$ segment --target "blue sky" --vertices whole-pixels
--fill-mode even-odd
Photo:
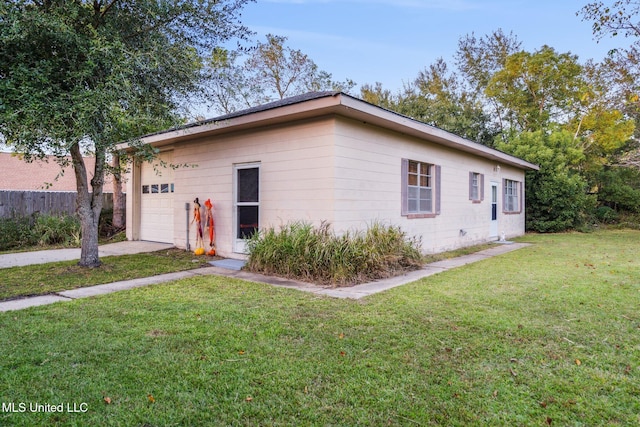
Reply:
[[[523,44],[524,49],[532,51],[546,44],[561,52],[570,52],[579,56],[581,62],[590,58],[601,60],[611,48],[625,46],[629,42],[623,38],[602,40],[599,44],[593,39],[590,22],[584,22],[575,13],[589,0],[339,0],[258,0],[245,6],[242,20],[262,41],[267,33],[288,37],[288,46],[306,53],[320,68],[332,74],[335,80],[354,79],[358,85],[379,82],[395,93],[406,82],[413,80],[420,71],[441,56],[452,65],[458,41],[464,35],[474,33],[479,37],[501,28],[506,33],[513,32]]]

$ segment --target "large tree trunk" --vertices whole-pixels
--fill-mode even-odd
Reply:
[[[81,243],[81,255],[79,265],[85,267],[96,267],[100,266],[101,262],[99,258],[98,243],[98,229],[100,213],[102,208],[103,200],[104,153],[100,153],[100,150],[96,150],[95,169],[94,176],[91,182],[92,187],[89,193],[86,168],[79,144],[74,144],[71,148],[71,152],[76,180],[78,194],[77,197],[77,210],[81,223],[81,230],[82,234]]]
[[[122,181],[120,165],[120,158],[118,154],[114,152],[113,159],[113,165],[114,169],[113,176],[113,204],[112,225],[115,230],[120,230],[125,228],[126,224],[126,203],[122,189]]]

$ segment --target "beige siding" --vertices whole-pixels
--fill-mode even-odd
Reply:
[[[318,120],[282,126],[259,129],[254,132],[239,133],[221,136],[214,139],[202,139],[181,144],[174,156],[174,163],[192,165],[175,170],[175,244],[179,247],[186,247],[186,224],[184,203],[188,202],[192,205],[193,198],[199,197],[202,204],[210,197],[214,205],[217,251],[224,256],[238,256],[233,252],[234,232],[233,225],[234,211],[233,188],[233,165],[260,162],[260,227],[277,226],[293,220],[304,220],[315,221],[319,218],[332,219],[333,203],[333,185],[332,181],[333,167],[333,126],[330,120]],[[195,235],[192,229],[189,235],[191,247],[195,242]]]
[[[491,208],[491,180],[499,182],[498,232],[510,237],[524,233],[524,215],[502,215],[502,178],[523,181],[523,172],[516,169],[502,166],[499,172],[494,169],[497,163],[437,145],[345,119],[339,119],[336,126],[336,187],[335,191],[336,209],[335,228],[341,230],[364,228],[374,220],[401,226],[409,235],[421,236],[424,252],[436,252],[474,244],[489,240]],[[441,214],[434,218],[423,218],[411,219],[401,216],[401,158],[441,165]],[[484,201],[476,204],[469,200],[469,171],[484,174]]]

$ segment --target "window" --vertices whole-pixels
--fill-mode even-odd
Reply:
[[[520,195],[521,191],[521,183],[517,181],[505,179],[503,181],[504,194],[503,205],[503,211],[506,213],[521,213],[521,199]]]
[[[418,161],[403,159],[401,171],[402,175],[402,215],[411,218],[421,218],[434,217],[440,213],[439,189],[440,185],[440,166]]]
[[[476,172],[469,172],[469,200],[473,201],[474,203],[478,203],[484,200],[484,175]]]
[[[142,194],[161,194],[174,193],[174,183],[168,184],[158,184],[142,185]]]

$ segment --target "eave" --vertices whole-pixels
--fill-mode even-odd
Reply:
[[[296,97],[205,121],[154,134],[143,136],[142,141],[156,147],[161,147],[199,138],[218,136],[231,132],[241,131],[326,116],[341,116],[427,141],[494,161],[526,170],[539,170],[538,166],[519,158],[466,139],[451,133],[368,103],[340,92],[324,92]]]

